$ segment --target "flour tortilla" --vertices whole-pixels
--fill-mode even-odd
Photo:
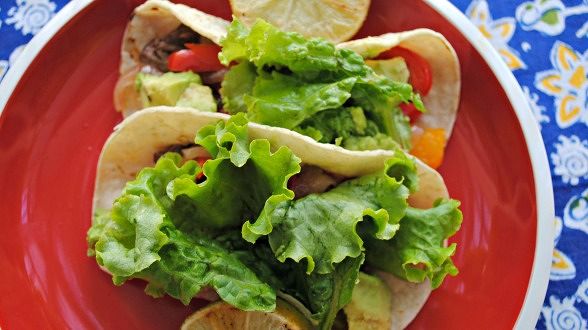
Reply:
[[[115,199],[121,194],[126,182],[133,180],[141,169],[153,165],[153,155],[171,145],[193,143],[197,131],[204,126],[216,123],[220,120],[228,120],[230,116],[220,113],[196,112],[189,108],[163,107],[153,107],[133,114],[117,126],[106,142],[99,158],[95,185],[93,211],[111,209]],[[369,174],[382,169],[385,160],[393,156],[392,152],[383,150],[367,151],[350,151],[334,145],[318,143],[311,138],[283,128],[273,127],[252,123],[248,123],[250,139],[261,138],[269,140],[273,148],[287,146],[306,164],[317,166],[329,172],[347,177],[354,177]],[[393,312],[394,328],[405,328],[417,314],[429,296],[431,289],[429,282],[416,284],[397,279],[389,274],[381,276],[390,286],[394,297]],[[415,158],[421,188],[409,198],[410,206],[424,208],[430,208],[437,198],[448,198],[448,192],[440,174]]]
[[[358,53],[366,59],[371,59],[396,46],[400,46],[416,53],[422,57],[430,64],[432,72],[432,87],[428,95],[423,97],[423,101],[428,111],[421,116],[415,124],[423,128],[443,128],[446,133],[446,138],[450,137],[456,118],[459,103],[461,84],[459,61],[455,51],[443,35],[428,29],[418,29],[399,33],[389,33],[378,36],[364,38],[341,43],[336,47],[349,49]]]
[[[114,92],[114,102],[116,110],[122,112],[125,117],[142,108],[138,93],[135,89],[135,76],[141,70],[140,54],[144,47],[152,40],[166,36],[183,24],[187,26],[200,35],[218,44],[226,34],[230,22],[215,16],[207,14],[196,9],[182,4],[176,4],[162,0],[148,0],[134,10],[134,14],[126,28],[123,38],[121,50],[120,77]]]

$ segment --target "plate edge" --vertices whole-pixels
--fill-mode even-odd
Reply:
[[[0,83],[0,116],[1,116],[13,92],[31,64],[40,52],[47,44],[69,21],[90,4],[94,0],[73,0],[68,3],[44,26],[42,30],[31,39],[24,48],[22,52],[13,65],[11,65],[3,80]]]
[[[489,65],[512,105],[522,130],[530,157],[534,180],[537,210],[537,230],[534,257],[529,282],[521,310],[514,326],[515,329],[535,329],[547,290],[554,243],[554,231],[553,220],[555,215],[553,189],[547,155],[539,127],[533,116],[520,85],[492,45],[458,8],[446,0],[424,0],[427,4],[453,24],[478,52]],[[535,143],[529,141],[540,141]]]
[[[528,144],[529,140],[543,141],[538,126],[533,118],[521,88],[511,72],[502,61],[490,43],[470,21],[454,6],[446,0],[424,0],[427,4],[453,24],[475,48],[489,65],[504,90],[515,111],[524,135],[531,162],[534,178],[537,209],[537,231],[535,251],[530,281],[525,296],[522,308],[515,324],[516,329],[534,328],[539,316],[548,285],[554,234],[553,226],[554,208],[553,191],[546,150],[543,143]],[[1,116],[13,92],[28,68],[39,53],[64,25],[90,4],[94,0],[73,0],[64,6],[53,18],[25,47],[23,51],[14,64],[9,69],[5,77],[0,83],[0,116]]]

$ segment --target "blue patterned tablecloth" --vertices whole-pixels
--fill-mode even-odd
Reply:
[[[554,220],[557,228],[549,287],[541,314],[537,324],[537,329],[587,329],[588,309],[588,52],[588,0],[536,0],[530,1],[512,0],[450,0],[463,11],[491,42],[511,69],[521,85],[541,130],[550,162],[555,199],[556,216]],[[0,0],[0,81],[29,40],[70,0]]]

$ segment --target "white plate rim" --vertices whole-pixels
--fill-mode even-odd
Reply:
[[[63,7],[43,28],[40,32],[36,34],[24,48],[22,52],[8,70],[2,81],[0,81],[0,117],[11,96],[18,84],[21,78],[39,53],[55,35],[63,27],[75,16],[90,4],[94,0],[72,0]]]
[[[492,45],[468,19],[463,13],[447,0],[424,0],[428,5],[440,14],[462,34],[479,53],[487,63],[501,85],[514,109],[524,136],[531,161],[535,186],[537,214],[537,231],[534,258],[528,286],[523,305],[515,324],[515,329],[526,329],[535,328],[547,289],[552,258],[554,230],[553,221],[555,213],[552,184],[546,151],[538,125],[533,116],[520,85]],[[39,53],[61,28],[80,12],[88,6],[94,0],[73,0],[62,8],[44,28],[26,45],[21,54],[9,69],[4,78],[0,83],[0,117],[20,79]]]
[[[554,198],[551,178],[546,151],[540,131],[526,98],[518,82],[499,54],[479,30],[463,13],[447,0],[424,0],[428,5],[439,13],[451,24],[456,27],[485,60],[496,77],[507,96],[515,112],[524,136],[531,163],[534,178],[536,199],[537,217],[537,228],[534,259],[527,289],[522,307],[514,327],[516,329],[535,329],[547,290],[554,246]]]

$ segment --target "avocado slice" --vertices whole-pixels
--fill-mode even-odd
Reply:
[[[351,116],[353,121],[356,126],[356,129],[359,134],[364,134],[365,130],[367,127],[367,119],[364,112],[362,108],[358,107],[354,107],[350,109]]]
[[[201,86],[201,79],[198,74],[191,72],[182,72],[180,73],[168,72],[162,75],[156,75],[145,73],[138,73],[136,80],[136,87],[139,92],[143,106],[145,107],[162,105],[173,106],[180,105],[194,107],[204,111],[212,111],[216,111],[216,105],[212,96],[212,92],[209,87]],[[215,110],[211,110],[211,102]]]
[[[191,107],[203,112],[216,112],[217,106],[210,87],[195,83],[191,83],[184,91],[176,103],[175,106]]]
[[[342,309],[346,315],[349,330],[367,330],[390,329],[392,324],[392,295],[390,290],[384,281],[377,277],[360,272],[359,275],[359,282],[353,290],[351,302]]]
[[[395,81],[406,83],[409,79],[409,70],[407,65],[405,61],[402,57],[395,57],[390,59],[376,60],[366,60],[365,63],[373,69],[377,74],[382,75],[391,79]]]

